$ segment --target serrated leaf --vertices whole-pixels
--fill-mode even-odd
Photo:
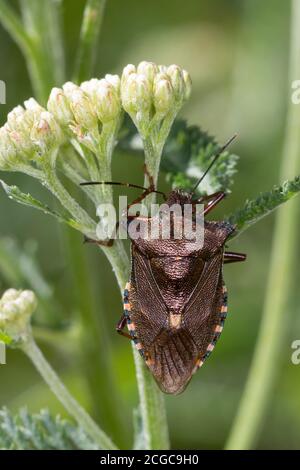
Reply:
[[[58,416],[52,417],[48,410],[42,410],[37,414],[30,414],[25,408],[21,409],[17,415],[13,416],[7,408],[0,409],[0,449],[23,450],[73,450],[77,449],[88,450],[98,450],[99,448],[84,432],[83,430],[62,419]]]
[[[186,190],[192,189],[195,184],[207,169],[214,155],[216,154],[220,147],[215,138],[196,126],[188,126],[185,121],[177,121],[171,132],[165,147],[162,160],[162,168],[168,171],[167,178],[173,187],[179,187]],[[236,171],[235,167],[238,157],[226,150],[222,153],[197,190],[200,195],[211,194],[218,191],[230,192],[230,187],[233,182],[233,176]]]
[[[242,208],[238,209],[234,213],[227,217],[227,219],[232,225],[236,225],[236,230],[231,238],[235,237],[265,216],[266,216],[282,204],[288,201],[297,195],[300,191],[300,176],[296,176],[294,180],[286,181],[281,186],[274,186],[272,190],[261,194],[256,198],[252,200],[247,200]]]
[[[0,182],[4,190],[10,199],[14,200],[14,201],[26,206],[37,209],[43,212],[44,214],[53,216],[54,217],[61,222],[65,223],[78,230],[81,230],[78,224],[75,220],[53,210],[46,205],[40,201],[34,198],[31,194],[27,193],[27,194],[23,193],[18,187],[14,185],[10,185],[6,184],[2,179]]]

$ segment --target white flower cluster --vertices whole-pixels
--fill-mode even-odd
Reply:
[[[150,62],[142,62],[136,67],[130,63],[124,68],[121,80],[121,94],[122,104],[125,110],[129,113],[139,130],[146,131],[151,121],[160,121],[170,113],[176,114],[184,102],[189,98],[191,91],[191,79],[187,72],[176,65],[166,66],[159,66]]]
[[[84,144],[92,150],[94,150],[99,138],[99,132],[102,126],[108,123],[112,123],[114,128],[118,126],[120,119],[122,110],[120,96],[120,80],[118,75],[106,75],[104,79],[93,79],[83,82],[79,87],[70,81],[64,84],[62,88],[53,88],[47,106],[49,111],[52,113],[63,128],[71,131],[77,138],[80,142]]]
[[[0,329],[11,338],[13,342],[18,342],[25,339],[28,332],[31,317],[37,306],[37,300],[35,295],[32,291],[26,290],[22,291],[20,290],[10,289],[5,292],[0,300]]]
[[[176,65],[167,66],[159,66],[150,62],[141,62],[138,66],[128,65],[124,68],[121,79],[118,75],[107,75],[102,79],[93,79],[84,82],[79,86],[67,81],[61,88],[53,88],[48,101],[46,109],[41,106],[32,98],[24,102],[24,107],[18,106],[9,113],[6,124],[0,130],[0,169],[7,170],[20,170],[21,166],[33,160],[38,165],[42,160],[43,155],[51,150],[59,147],[65,140],[74,138],[91,150],[96,152],[99,147],[99,139],[104,128],[114,137],[119,127],[123,109],[128,112],[142,135],[149,131],[152,124],[160,124],[165,117],[170,116],[174,119],[183,102],[188,99],[191,91],[191,80],[188,73]]]
[[[63,135],[60,128],[52,114],[42,107],[32,97],[24,103],[24,107],[20,106],[15,107],[7,116],[7,121],[4,126],[0,128],[0,169],[18,169],[19,165],[26,164],[31,160],[38,162],[42,153],[50,147],[60,145],[63,139]]]

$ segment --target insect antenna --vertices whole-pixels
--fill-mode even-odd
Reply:
[[[80,183],[80,186],[97,185],[101,184],[110,185],[124,186],[130,188],[135,188],[140,189],[144,191],[149,191],[149,193],[154,193],[162,195],[166,200],[166,196],[164,192],[156,190],[150,188],[146,188],[142,186],[134,184],[122,182],[108,181],[87,181],[89,182],[84,182]]]
[[[217,152],[214,157],[210,164],[204,173],[198,181],[192,190],[190,194],[193,195],[195,192],[200,183],[201,183],[207,174],[215,163],[219,157],[230,144],[234,141],[237,136],[237,134],[234,134]]]

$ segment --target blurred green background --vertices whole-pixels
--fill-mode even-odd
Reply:
[[[107,73],[120,73],[125,64],[148,60],[164,64],[178,64],[189,71],[193,80],[193,96],[182,110],[181,116],[207,130],[221,142],[236,131],[240,134],[233,151],[241,156],[232,193],[213,216],[220,217],[231,212],[249,198],[277,183],[290,85],[287,80],[289,45],[289,3],[276,0],[231,0],[187,0],[164,0],[147,2],[114,0],[108,2],[98,49],[95,75],[100,77]],[[214,353],[181,396],[166,396],[172,448],[223,448],[247,375],[259,326],[266,283],[273,227],[273,216],[269,216],[230,245],[230,249],[247,253],[248,260],[246,264],[225,266],[224,273],[229,293],[229,316],[221,339]],[[24,271],[32,275],[32,267],[27,263],[34,255],[45,280],[45,305],[37,314],[37,339],[42,349],[76,396],[115,436],[120,431],[110,423],[110,416],[97,412],[94,399],[87,384],[90,364],[83,363],[75,322],[78,315],[77,293],[72,278],[67,237],[55,220],[11,202],[2,191],[0,195],[0,288],[23,285]],[[99,321],[99,330],[104,339],[103,353],[111,363],[112,382],[116,383],[117,395],[112,404],[121,415],[124,428],[128,430],[132,428],[132,408],[137,404],[137,392],[130,343],[115,333],[115,325],[121,314],[120,295],[108,261],[95,247],[85,246],[91,291],[90,299]],[[300,338],[299,290],[295,287],[293,318],[286,335],[278,368],[278,382],[268,408],[268,414],[257,444],[261,448],[298,448],[300,437],[300,409],[299,405],[300,367],[291,364],[291,342]],[[21,352],[8,350],[7,365],[0,368],[0,404],[15,410],[24,405],[34,412],[45,406],[64,415],[64,411]],[[0,26],[0,79],[7,83],[7,104],[0,106],[1,126],[5,121],[7,112],[32,94],[24,58],[9,36]],[[84,1],[64,0],[65,39],[70,67],[74,58]],[[115,153],[113,165],[114,179],[142,183],[142,162],[139,157]],[[1,178],[53,204],[48,194],[29,178],[16,174],[1,174]],[[85,336],[86,348],[93,347],[98,338]],[[124,447],[131,445],[128,431],[123,442]],[[74,234],[76,244],[82,244],[82,236]],[[162,174],[161,187],[168,190]],[[69,321],[75,325],[67,334]],[[9,246],[13,255],[8,261]],[[101,394],[99,390],[99,407],[101,410]],[[53,330],[44,328],[51,323]],[[105,374],[99,379],[106,382]],[[19,265],[12,271],[12,264]]]

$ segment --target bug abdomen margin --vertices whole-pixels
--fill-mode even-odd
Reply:
[[[131,319],[130,314],[131,310],[131,306],[129,296],[131,284],[132,283],[128,282],[127,283],[124,290],[123,297],[124,308],[123,312],[126,319],[128,330],[132,340],[143,359],[147,359],[146,358],[145,352],[141,343],[137,337],[136,332],[135,325]]]
[[[214,333],[215,333],[213,339],[208,346],[205,354],[198,358],[195,364],[192,374],[193,374],[204,364],[205,360],[209,357],[215,346],[215,345],[219,338],[223,330],[224,325],[227,314],[227,304],[228,298],[227,289],[224,283],[223,284],[222,291],[223,295],[222,306],[221,304],[219,323],[215,326]]]

